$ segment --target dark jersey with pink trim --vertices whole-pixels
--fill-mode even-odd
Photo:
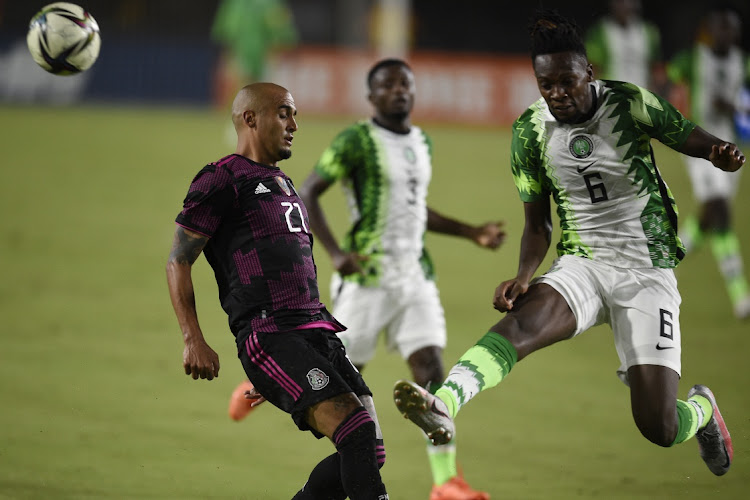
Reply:
[[[278,168],[256,163],[242,156],[234,154],[206,166],[195,176],[184,201],[183,211],[176,218],[176,224],[209,237],[204,253],[215,274],[222,307],[229,316],[229,324],[239,346],[252,331],[267,332],[287,331],[315,321],[329,321],[340,326],[320,301],[316,269],[312,252],[313,239],[310,231],[306,209],[290,178]]]

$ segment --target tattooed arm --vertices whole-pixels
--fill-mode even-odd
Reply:
[[[193,265],[208,241],[207,237],[177,225],[175,232],[173,243],[166,268],[167,280],[171,299],[183,336],[184,345],[183,362],[185,373],[195,379],[201,378],[211,380],[218,375],[220,366],[217,353],[206,343],[198,321],[191,271]]]

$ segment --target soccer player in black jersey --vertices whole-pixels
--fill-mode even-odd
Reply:
[[[186,375],[211,380],[219,374],[218,354],[206,343],[198,321],[190,269],[202,251],[215,273],[221,305],[228,315],[230,328],[236,339],[239,358],[258,395],[289,414],[301,431],[309,430],[318,438],[325,436],[332,440],[337,451],[320,462],[294,499],[349,499],[388,500],[379,470],[386,458],[371,392],[352,364],[335,332],[344,330],[320,301],[307,212],[290,178],[276,165],[291,156],[292,137],[297,129],[295,100],[285,88],[269,83],[255,83],[242,88],[232,104],[232,118],[238,137],[237,152],[204,167],[193,180],[176,223],[175,237],[167,265],[169,292],[184,339],[183,363]]]

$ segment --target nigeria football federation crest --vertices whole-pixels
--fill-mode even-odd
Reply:
[[[589,157],[593,152],[593,141],[588,135],[576,135],[571,140],[569,144],[569,151],[575,158],[581,159]]]
[[[417,157],[415,152],[412,148],[407,146],[403,149],[405,159],[411,164],[415,164],[417,160]]]
[[[329,377],[321,370],[317,368],[314,368],[309,371],[307,375],[307,379],[311,386],[313,390],[320,390],[324,388],[328,385],[329,381]]]

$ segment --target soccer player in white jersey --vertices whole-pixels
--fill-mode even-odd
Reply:
[[[514,122],[511,150],[511,168],[526,217],[517,276],[498,285],[494,295],[494,308],[508,313],[460,358],[434,396],[409,381],[396,382],[393,399],[400,410],[438,444],[452,437],[455,418],[460,408],[477,394],[500,383],[518,361],[540,349],[575,336],[598,324],[610,324],[621,366],[617,373],[630,388],[633,419],[644,438],[666,448],[697,436],[702,458],[715,475],[727,473],[733,454],[731,439],[711,391],[703,385],[692,386],[685,401],[676,398],[681,369],[680,297],[673,270],[684,254],[676,229],[677,210],[670,192],[657,169],[650,145],[651,137],[682,153],[710,160],[704,166],[730,171],[738,170],[746,159],[737,146],[717,138],[682,117],[672,105],[643,88],[627,83],[595,79],[576,25],[553,11],[539,11],[530,24],[532,63],[541,97]],[[532,280],[551,243],[551,196],[556,202],[562,234],[557,247],[559,257],[545,274]]]
[[[596,22],[587,32],[585,42],[589,62],[593,65],[596,73],[601,78],[610,80],[627,81],[654,90],[664,84],[663,66],[661,59],[661,40],[658,28],[641,17],[641,0],[609,0],[609,13]]]
[[[308,209],[312,231],[331,257],[336,272],[331,282],[333,311],[347,328],[340,336],[353,363],[360,369],[373,358],[380,333],[385,332],[388,348],[397,350],[407,362],[416,383],[431,390],[439,386],[444,377],[442,351],[446,343],[445,317],[434,280],[432,263],[424,247],[424,235],[427,230],[466,238],[485,248],[497,249],[505,237],[499,222],[472,226],[444,216],[427,206],[426,199],[432,172],[432,142],[423,130],[411,123],[410,116],[415,98],[415,78],[407,63],[398,59],[385,59],[376,63],[367,74],[368,98],[374,109],[374,115],[343,130],[322,154],[316,166],[299,191]],[[485,493],[471,489],[457,472],[455,447],[453,441],[439,445],[427,444],[434,485],[430,495],[433,500],[477,500],[489,498]],[[341,181],[348,198],[352,225],[341,243],[335,239],[318,199],[336,181]]]
[[[668,76],[676,83],[686,84],[689,92],[690,119],[712,133],[727,138],[734,137],[734,116],[740,107],[742,86],[746,82],[750,82],[750,59],[745,56],[737,45],[740,38],[740,18],[736,11],[726,6],[718,6],[711,9],[703,23],[703,32],[697,44],[691,49],[678,53],[668,65]],[[708,240],[724,281],[736,317],[741,319],[750,318],[750,288],[745,274],[738,239],[731,225],[731,205],[738,189],[740,172],[726,172],[708,168],[704,159],[687,157],[686,164],[693,188],[694,195],[699,204],[699,212],[697,216],[688,217],[679,234],[689,253]]]

